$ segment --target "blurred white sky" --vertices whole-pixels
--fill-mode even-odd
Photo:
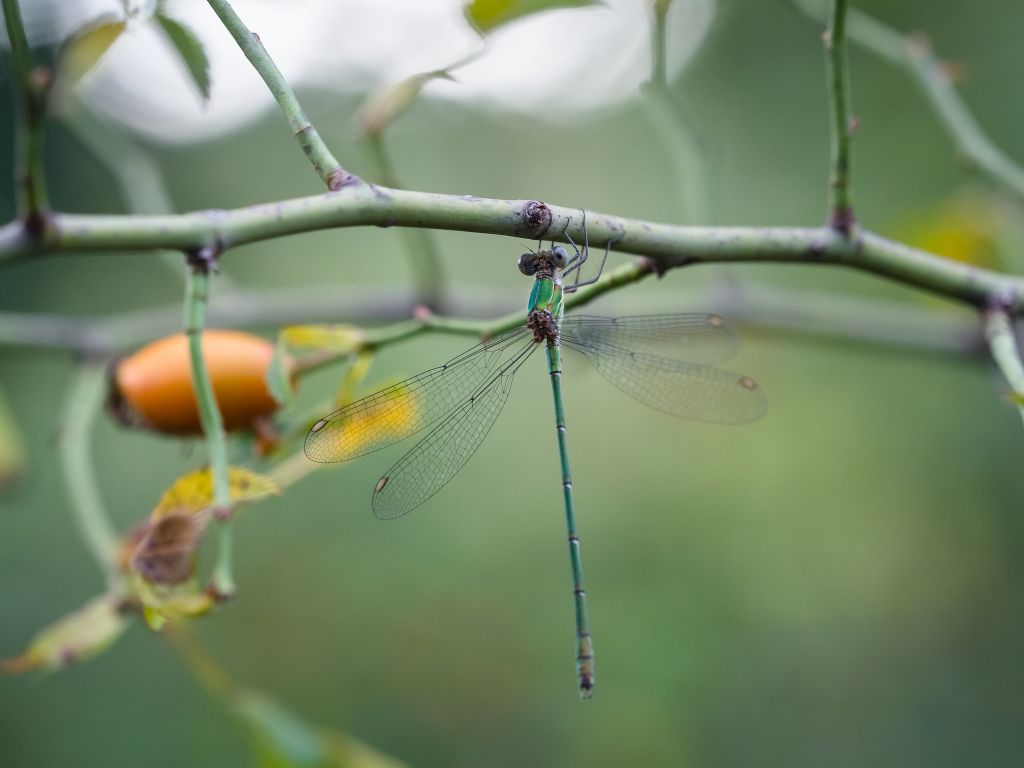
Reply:
[[[426,98],[466,100],[492,108],[563,119],[631,97],[649,72],[649,0],[604,0],[605,7],[551,11],[515,22],[493,34],[484,56],[456,72],[457,82],[432,82],[425,91]],[[383,83],[447,65],[478,48],[478,38],[462,17],[463,0],[235,0],[233,6],[250,28],[256,32],[292,86],[365,93]],[[191,143],[235,130],[274,106],[267,89],[207,4],[198,0],[170,0],[168,13],[191,26],[206,46],[212,70],[212,101],[203,107],[175,55],[150,23],[133,24],[78,86],[93,109],[160,143]],[[21,0],[27,28],[34,42],[65,34],[103,13],[120,13],[119,0]],[[677,72],[695,52],[711,23],[714,0],[675,0],[669,20],[670,72]]]

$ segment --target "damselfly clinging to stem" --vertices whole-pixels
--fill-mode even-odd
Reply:
[[[581,269],[590,253],[584,212],[582,250],[562,231],[575,254],[558,245],[525,253],[519,259],[519,271],[534,278],[525,324],[481,343],[444,364],[354,402],[316,422],[305,439],[305,454],[315,462],[338,462],[364,455],[428,428],[427,434],[377,481],[372,494],[372,509],[377,518],[394,519],[411,511],[432,497],[463,467],[482,442],[506,402],[515,373],[538,347],[545,346],[553,398],[575,609],[577,676],[581,697],[590,697],[594,686],[594,660],[576,524],[561,384],[560,344],[582,353],[614,386],[645,404],[672,415],[713,422],[740,423],[758,418],[766,408],[765,396],[752,378],[712,366],[733,357],[739,344],[735,333],[720,316],[709,314],[674,314],[617,318],[577,315],[563,318],[563,296],[599,279],[613,241],[606,243],[602,262],[594,277],[581,281]]]

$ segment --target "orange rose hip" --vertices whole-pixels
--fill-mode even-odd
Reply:
[[[131,355],[117,361],[111,375],[111,386],[108,401],[111,410],[122,423],[174,435],[195,435],[202,432],[193,385],[187,335],[177,334],[151,343]],[[202,338],[203,355],[226,430],[231,431],[248,427],[256,420],[277,410],[279,404],[269,390],[266,377],[274,355],[274,345],[257,336],[231,330],[206,330]],[[291,377],[291,359],[284,359],[286,376]]]

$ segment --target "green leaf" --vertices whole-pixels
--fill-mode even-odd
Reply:
[[[127,629],[127,622],[120,612],[120,599],[111,595],[100,595],[79,609],[40,631],[32,640],[27,650],[20,656],[3,661],[1,667],[7,674],[16,674],[35,669],[55,671],[95,656],[111,645]]]
[[[401,768],[403,764],[342,733],[310,724],[263,693],[248,691],[236,695],[233,702],[235,711],[248,730],[253,751],[259,768]]]
[[[602,6],[601,0],[470,0],[464,10],[464,14],[471,25],[482,35],[488,34],[497,28],[508,23],[527,16],[554,9]]]
[[[68,85],[72,85],[93,68],[124,31],[126,22],[111,16],[106,16],[85,25],[72,34],[61,46],[57,62],[58,77],[64,80]]]
[[[396,83],[390,83],[370,94],[357,110],[357,122],[363,135],[370,137],[377,135],[405,111],[413,102],[426,84],[436,79],[453,79],[445,69],[429,72],[416,74]]]
[[[178,21],[166,15],[161,8],[153,16],[181,59],[189,73],[204,102],[209,101],[211,84],[209,62],[202,44],[190,28]]]
[[[283,406],[289,405],[294,398],[294,390],[292,380],[292,361],[288,353],[287,345],[283,339],[279,339],[275,347],[272,359],[266,373],[266,381],[269,392],[276,402]]]

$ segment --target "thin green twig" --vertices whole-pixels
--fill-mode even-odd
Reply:
[[[985,312],[985,335],[992,357],[1010,386],[1012,396],[1024,421],[1024,366],[1018,346],[1011,317],[1003,309],[993,308]]]
[[[652,123],[672,155],[676,167],[674,177],[679,188],[682,215],[681,220],[688,223],[709,221],[710,215],[710,176],[705,150],[694,128],[669,85],[667,77],[667,16],[672,0],[656,0],[652,3],[651,34],[651,75],[649,80],[641,87]]]
[[[160,168],[151,156],[115,126],[99,119],[77,102],[64,116],[63,122],[99,163],[106,168],[119,188],[121,199],[128,211],[139,214],[161,214],[172,213],[174,209]],[[177,279],[184,281],[186,277],[180,252],[165,250],[159,253],[160,260]],[[219,282],[223,288],[227,278],[222,275]]]
[[[840,234],[849,235],[854,223],[854,217],[850,194],[850,146],[853,127],[850,109],[850,96],[846,33],[847,0],[834,0],[828,28],[823,36],[826,52],[826,65],[828,88],[830,102],[831,150],[830,195],[830,223]]]
[[[418,228],[401,229],[401,234],[410,261],[419,302],[434,310],[445,311],[445,282],[440,253],[436,238],[430,230]],[[366,135],[365,142],[377,167],[377,176],[382,183],[390,187],[401,188],[381,132],[374,132]]]
[[[227,0],[208,0],[210,5],[234,39],[244,54],[265,82],[287,119],[295,137],[320,177],[331,191],[337,191],[355,178],[342,168],[306,115],[295,94],[266,50],[257,34],[249,30]]]
[[[844,294],[729,284],[695,295],[682,289],[660,307],[647,307],[648,311],[667,311],[684,303],[720,313],[754,328],[831,340],[858,342],[882,347],[893,346],[907,352],[976,354],[986,346],[975,314],[895,300],[882,300]],[[264,327],[321,322],[393,323],[413,316],[416,296],[397,286],[381,286],[376,289],[311,286],[301,289],[238,290],[208,307],[207,320],[210,325],[235,328]],[[181,302],[171,306],[161,306],[103,316],[70,316],[41,313],[0,312],[0,346],[40,350],[64,350],[109,356],[181,329]],[[512,292],[480,289],[471,296],[462,295],[449,301],[450,320],[480,324],[493,321],[473,320],[497,311],[508,313],[521,303],[521,296]]]
[[[874,54],[908,71],[929,101],[962,155],[977,171],[1012,195],[1019,201],[1024,202],[1024,168],[995,144],[987,135],[967,108],[955,87],[948,68],[933,52],[926,38],[921,35],[904,35],[857,9],[848,11],[847,34],[848,39]],[[809,0],[788,0],[790,4],[809,17],[820,21],[819,5]]]
[[[428,331],[486,339],[526,323],[525,310],[514,312],[493,320],[475,320],[434,315],[428,311],[420,310],[414,319],[368,330],[357,349],[343,352],[331,352],[300,362],[295,369],[296,375],[302,376],[348,358],[354,352],[373,350],[409,339]],[[623,286],[640,280],[655,271],[652,263],[642,260],[633,263],[607,273],[596,283],[585,287],[565,298],[566,310],[584,305],[604,294]]]
[[[235,589],[232,572],[232,543],[231,498],[229,478],[226,436],[222,419],[202,350],[202,341],[209,290],[210,257],[201,254],[191,260],[185,300],[185,327],[188,338],[193,382],[200,420],[206,440],[213,482],[214,512],[221,522],[216,561],[211,583],[219,599],[233,596]]]
[[[17,149],[15,161],[15,184],[18,215],[31,236],[38,236],[45,227],[45,215],[49,207],[47,199],[44,158],[44,124],[46,96],[53,75],[47,69],[33,68],[31,53],[21,16],[18,0],[2,0],[4,18],[13,61],[17,123]]]
[[[90,441],[93,425],[102,405],[106,386],[105,366],[95,362],[83,362],[76,373],[66,400],[59,441],[61,462],[72,513],[83,539],[96,562],[103,572],[108,588],[112,590],[119,588],[120,578],[117,568],[118,536],[108,517],[99,491],[92,460]]]

